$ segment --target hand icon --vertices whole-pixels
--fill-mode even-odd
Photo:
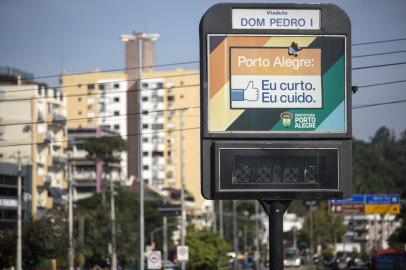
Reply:
[[[257,101],[259,97],[259,89],[254,87],[253,81],[249,81],[248,85],[247,86],[244,90],[244,100],[249,101]]]

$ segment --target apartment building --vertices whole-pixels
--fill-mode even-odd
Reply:
[[[149,78],[159,78],[162,85],[163,113],[162,112],[163,130],[162,134],[163,140],[162,144],[164,161],[164,176],[161,189],[179,189],[181,185],[182,170],[188,200],[185,202],[191,207],[199,209],[203,209],[203,199],[200,192],[200,121],[199,76],[196,70],[191,70],[178,69],[170,71],[164,71],[148,70],[143,73],[143,83],[150,80]],[[183,153],[180,152],[183,147]]]
[[[17,163],[9,158],[20,150],[22,157],[23,165],[31,165],[31,212],[34,217],[39,217],[45,214],[46,210],[55,207],[65,205],[65,192],[67,188],[67,183],[64,170],[66,163],[64,152],[67,143],[66,130],[66,118],[65,99],[59,88],[49,88],[46,84],[36,83],[23,77],[34,77],[14,68],[0,68],[0,97],[3,103],[0,107],[1,123],[5,125],[1,129],[0,154],[0,162],[4,161]]]
[[[84,129],[86,134],[86,129],[93,129],[100,128],[104,130],[110,129],[114,133],[121,135],[123,139],[127,140],[128,129],[127,126],[127,99],[128,83],[126,74],[123,72],[96,72],[98,71],[80,74],[71,74],[65,73],[61,75],[61,86],[66,97],[67,107],[67,114],[69,121],[67,125],[68,129]],[[123,179],[127,179],[127,152],[121,153],[120,174]]]
[[[68,156],[71,167],[71,178],[73,182],[73,200],[75,201],[87,198],[98,192],[106,189],[107,182],[111,180],[117,183],[124,184],[125,179],[124,176],[126,173],[122,168],[119,162],[108,164],[109,169],[106,168],[102,169],[107,165],[90,158],[84,148],[85,141],[93,138],[109,136],[120,136],[118,132],[113,131],[109,128],[98,128],[72,128],[68,129],[69,144],[68,149]],[[108,174],[108,169],[111,173]]]
[[[205,210],[208,203],[202,197],[200,191],[200,132],[199,127],[200,121],[199,76],[197,70],[174,69],[170,70],[159,70],[155,68],[155,43],[157,39],[155,34],[134,33],[129,35],[122,35],[121,39],[125,46],[125,60],[130,90],[127,100],[138,100],[137,91],[139,86],[135,83],[139,78],[138,61],[142,62],[142,79],[140,83],[140,105],[136,102],[128,105],[128,114],[139,113],[141,116],[141,124],[138,123],[139,119],[128,117],[128,125],[134,134],[142,133],[142,144],[141,171],[143,180],[170,198],[179,198],[179,191],[181,184],[182,167],[187,199],[186,203],[189,209],[200,210]],[[129,175],[138,176],[138,137],[129,138]],[[139,60],[139,52],[142,52],[142,56]],[[137,128],[141,127],[141,131]]]
[[[388,239],[391,234],[400,226],[400,221],[396,219],[396,215],[387,215],[372,214],[368,215],[348,215],[344,216],[344,225],[346,226],[347,230],[343,238],[343,242],[350,243],[358,243],[360,246],[362,251],[368,252],[374,249],[382,248],[385,249],[389,248]]]

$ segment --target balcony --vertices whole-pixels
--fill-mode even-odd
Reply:
[[[67,161],[65,157],[56,155],[53,155],[52,158],[52,160],[54,167],[61,168],[63,168],[65,165]]]
[[[52,113],[52,124],[54,124],[64,126],[66,125],[66,116],[60,115],[62,114],[57,113],[53,112],[55,113]]]
[[[37,181],[37,185],[40,186],[46,186],[50,185],[52,181],[52,177],[48,175],[40,175],[39,177],[38,175]]]
[[[89,172],[75,172],[73,175],[74,180],[76,181],[91,180],[95,180],[96,178],[96,173],[93,171]]]

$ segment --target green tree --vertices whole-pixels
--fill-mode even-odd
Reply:
[[[217,234],[213,233],[209,230],[201,230],[199,231],[189,226],[185,243],[189,246],[189,260],[187,264],[187,268],[191,270],[220,270],[229,268],[228,261],[227,252],[230,251],[231,246],[223,239]]]
[[[313,212],[313,233],[314,249],[319,244],[321,244],[323,248],[327,248],[334,243],[335,239],[338,242],[345,231],[345,228],[343,224],[343,217],[338,215],[331,215],[328,211],[328,207],[326,202],[320,202]],[[299,235],[299,239],[300,247],[305,248],[309,247],[310,240],[310,225],[309,216],[305,217],[305,222],[303,230]]]
[[[75,211],[76,244],[76,259],[78,262],[81,257],[89,261],[99,261],[109,257],[107,245],[110,241],[110,225],[109,212],[103,204],[101,194],[95,194],[92,197],[78,201]],[[137,193],[118,187],[116,190],[116,222],[117,252],[118,262],[123,266],[131,266],[139,257],[139,198]],[[162,226],[162,218],[159,214],[158,207],[162,205],[162,201],[161,196],[146,190],[145,199],[145,229],[145,235],[148,236],[151,231]],[[80,219],[84,219],[84,231],[80,233]],[[82,233],[84,239],[79,239]]]

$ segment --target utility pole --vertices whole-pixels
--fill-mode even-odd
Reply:
[[[232,200],[232,210],[233,232],[233,247],[235,254],[235,256],[233,266],[233,270],[237,270],[238,268],[238,259],[237,261],[238,253],[238,240],[237,229],[238,231],[237,224],[237,202],[236,200]]]
[[[259,205],[258,201],[255,201],[255,214],[256,218],[255,223],[255,234],[256,238],[255,243],[256,241],[255,249],[256,247],[255,254],[256,268],[257,270],[260,269],[260,245],[259,226]]]
[[[314,257],[314,250],[313,233],[313,207],[311,204],[310,209],[309,225],[310,241],[310,251],[311,261],[313,261]]]
[[[167,217],[165,214],[163,217],[163,269],[165,270],[166,268],[166,263],[168,259],[168,252],[167,235]]]
[[[186,219],[185,198],[185,194],[184,175],[184,171],[183,142],[184,139],[183,134],[183,130],[184,126],[183,119],[183,113],[184,109],[182,109],[178,112],[180,112],[180,169],[181,191],[181,245],[185,247],[186,227]],[[182,266],[182,270],[185,270],[185,266],[186,264],[183,260],[181,264]]]
[[[69,160],[70,156],[69,154],[68,156],[67,167],[68,189],[68,218],[69,226],[68,230],[69,238],[69,246],[68,250],[69,262],[69,270],[74,270],[74,256],[73,235],[73,191],[72,174],[72,170],[71,161]]]
[[[139,220],[140,226],[140,270],[144,270],[144,182],[142,176],[142,134],[142,117],[141,110],[142,112],[141,105],[141,87],[143,59],[143,40],[142,36],[137,37],[138,43],[138,85],[137,89],[138,91],[137,96],[139,108],[139,118],[138,153],[138,170],[139,189],[140,218]]]
[[[22,270],[22,178],[21,180],[22,170],[21,151],[18,151],[17,154],[18,171],[17,184],[17,196],[18,194],[17,203],[17,244],[16,269],[18,270]]]
[[[113,270],[117,270],[117,263],[116,244],[116,238],[115,209],[114,189],[114,185],[112,176],[111,171],[108,167],[107,169],[109,170],[110,190],[110,200],[111,220],[111,233],[112,253],[112,259],[111,261],[112,265],[111,269]]]
[[[224,238],[224,230],[223,213],[223,200],[219,200],[219,231],[221,238]]]

